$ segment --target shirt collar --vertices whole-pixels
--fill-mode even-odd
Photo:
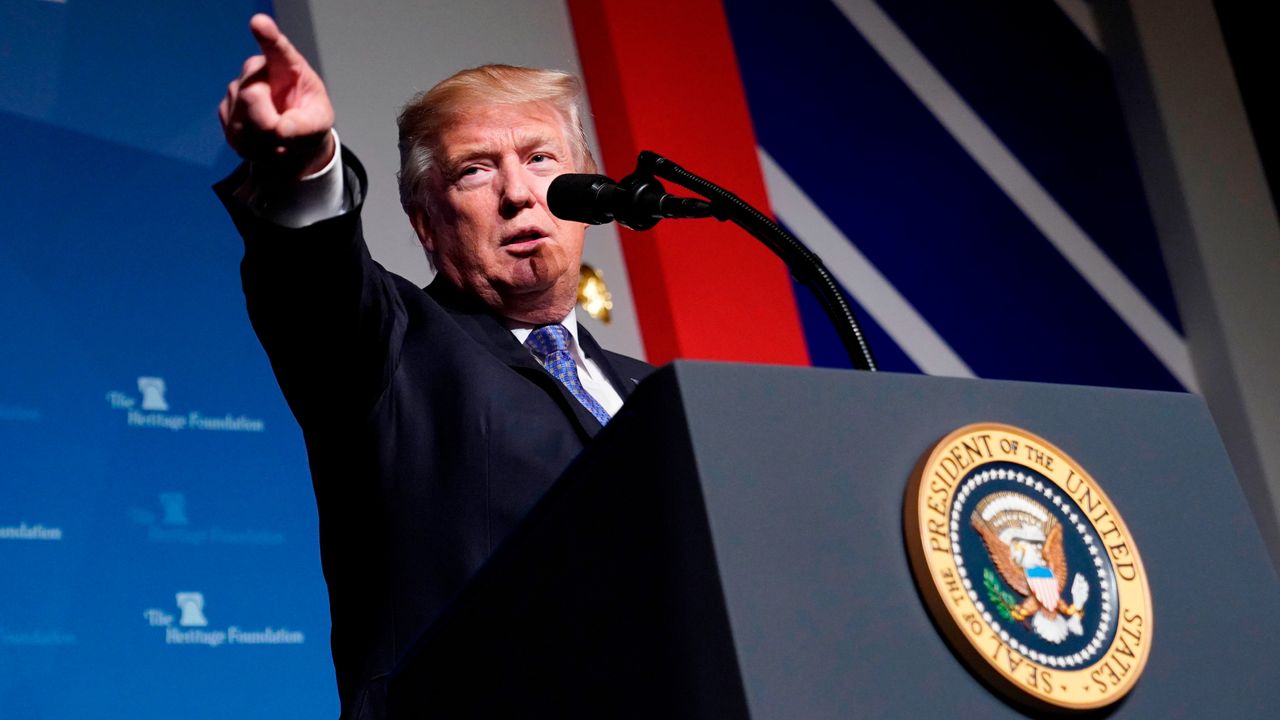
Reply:
[[[568,331],[571,337],[570,350],[576,356],[581,356],[580,346],[578,340],[578,324],[576,320],[576,305],[569,312],[560,322]],[[508,327],[519,343],[523,344],[536,326],[524,323],[508,321]]]

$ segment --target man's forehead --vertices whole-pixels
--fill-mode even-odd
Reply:
[[[519,147],[529,144],[548,143],[566,144],[567,119],[553,106],[547,103],[523,103],[525,104],[478,105],[466,107],[452,113],[445,122],[439,135],[438,151],[446,159],[499,149],[513,142]]]

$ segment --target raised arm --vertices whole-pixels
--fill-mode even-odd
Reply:
[[[218,110],[228,144],[248,162],[214,187],[246,242],[241,272],[249,315],[289,403],[305,427],[364,415],[385,387],[399,347],[403,310],[392,276],[372,260],[361,236],[359,208],[366,181],[358,162],[350,156],[324,179],[301,180],[325,168],[334,156],[333,109],[324,85],[315,71],[267,15],[254,15],[249,25],[263,53],[246,59],[240,76],[231,82]],[[339,201],[313,203],[314,188],[331,183],[339,192]],[[282,208],[315,205],[305,212],[282,212]],[[293,222],[305,214],[311,220]]]

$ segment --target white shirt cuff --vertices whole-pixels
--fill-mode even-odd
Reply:
[[[274,183],[268,184],[259,173],[255,173],[252,164],[245,182],[234,193],[235,197],[245,203],[259,216],[283,227],[300,228],[341,214],[350,209],[345,184],[340,141],[336,130],[332,130],[334,141],[334,154],[329,163],[322,169],[295,182],[282,185]]]

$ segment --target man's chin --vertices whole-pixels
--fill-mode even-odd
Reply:
[[[528,323],[541,324],[560,322],[571,310],[576,300],[576,293],[557,288],[555,282],[527,285],[513,284],[500,293],[502,307],[499,312],[510,319]]]
[[[562,274],[541,256],[518,259],[510,268],[508,276],[502,283],[495,284],[503,294],[514,296],[535,296],[553,292],[561,280]]]

